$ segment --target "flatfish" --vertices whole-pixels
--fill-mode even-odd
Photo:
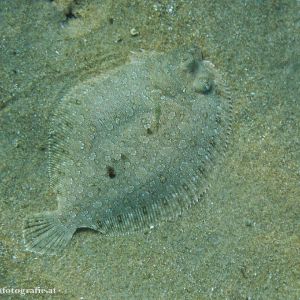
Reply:
[[[49,135],[49,162],[50,186],[57,198],[58,206],[56,211],[43,212],[26,218],[24,224],[24,236],[26,249],[32,252],[54,254],[60,252],[70,241],[77,228],[90,228],[104,234],[119,234],[154,226],[162,221],[179,215],[202,197],[209,185],[208,177],[216,163],[224,155],[230,130],[232,104],[230,95],[222,77],[211,62],[204,60],[200,49],[196,46],[183,46],[165,53],[145,52],[134,55],[131,61],[106,73],[92,78],[73,87],[61,100],[54,114]]]

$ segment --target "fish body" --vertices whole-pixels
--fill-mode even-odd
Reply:
[[[49,135],[49,167],[51,188],[56,196],[58,204],[57,210],[37,214],[26,218],[24,225],[24,236],[27,250],[35,252],[52,254],[61,251],[69,242],[77,228],[90,228],[105,234],[114,234],[125,233],[156,224],[163,220],[179,215],[202,197],[209,185],[207,178],[218,158],[223,156],[230,130],[231,116],[231,100],[224,81],[212,63],[203,59],[201,51],[197,46],[178,48],[164,54],[156,53],[144,53],[137,55],[128,63],[106,73],[92,78],[75,86],[63,97],[54,114]]]

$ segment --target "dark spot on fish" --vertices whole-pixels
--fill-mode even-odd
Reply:
[[[73,13],[72,8],[70,8],[66,11],[65,15],[66,19],[66,22],[68,20],[77,18],[75,14]]]
[[[129,158],[125,155],[126,154],[121,153],[121,160],[125,161],[126,160]]]
[[[123,219],[122,215],[117,215],[117,221],[119,224],[123,223]]]
[[[101,220],[97,220],[96,222],[99,229],[103,228],[103,224]]]
[[[170,205],[169,204],[166,198],[163,198],[162,201],[162,205],[166,207],[166,206]]]
[[[110,166],[107,166],[107,175],[111,178],[115,178],[116,174],[114,168]]]
[[[185,184],[181,187],[186,191],[190,190],[189,189],[188,185]]]
[[[218,114],[215,119],[218,124],[221,124],[221,118],[219,114]]]
[[[200,173],[200,174],[204,175],[205,171],[204,167],[201,165],[197,167],[197,169]]]
[[[208,140],[208,142],[212,147],[216,147],[216,143],[214,139],[212,138]]]
[[[41,151],[45,151],[47,149],[46,145],[42,144],[38,146],[38,149]]]
[[[146,206],[142,206],[142,211],[143,215],[148,215],[148,211]]]
[[[153,132],[150,128],[147,128],[147,134],[151,135]]]
[[[193,60],[187,64],[186,69],[190,74],[194,74],[198,72],[199,67],[199,63],[195,60]]]

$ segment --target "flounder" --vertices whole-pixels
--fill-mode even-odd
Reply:
[[[77,228],[90,228],[104,234],[115,234],[126,233],[148,226],[153,226],[164,220],[177,216],[201,198],[209,186],[207,178],[215,164],[224,153],[227,143],[231,120],[231,100],[224,81],[212,63],[203,59],[201,50],[196,46],[187,47],[183,46],[163,54],[148,52],[137,55],[128,63],[106,73],[92,78],[73,87],[61,100],[53,117],[49,138],[49,161],[50,185],[57,199],[58,207],[56,211],[43,212],[26,218],[24,224],[24,237],[27,250],[39,253],[54,254],[63,249],[71,239]]]

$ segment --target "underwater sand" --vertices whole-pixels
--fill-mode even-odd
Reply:
[[[56,290],[55,295],[40,295],[36,298],[75,299],[300,299],[300,171],[299,167],[300,159],[300,102],[299,98],[300,62],[300,2],[295,0],[275,1],[252,0],[218,1],[119,1],[117,5],[110,1],[13,1],[3,0],[0,4],[0,168],[0,288],[33,289],[37,287]],[[234,99],[234,118],[231,144],[223,161],[212,174],[211,187],[205,198],[179,218],[148,231],[115,237],[105,236],[89,230],[82,230],[76,234],[61,256],[43,256],[24,251],[22,232],[23,219],[29,214],[56,209],[57,203],[49,188],[47,155],[49,117],[59,100],[73,86],[86,79],[124,63],[132,51],[140,49],[164,52],[179,45],[195,43],[202,48],[205,59],[212,61],[225,76]],[[16,299],[15,295],[0,295],[5,299]]]

